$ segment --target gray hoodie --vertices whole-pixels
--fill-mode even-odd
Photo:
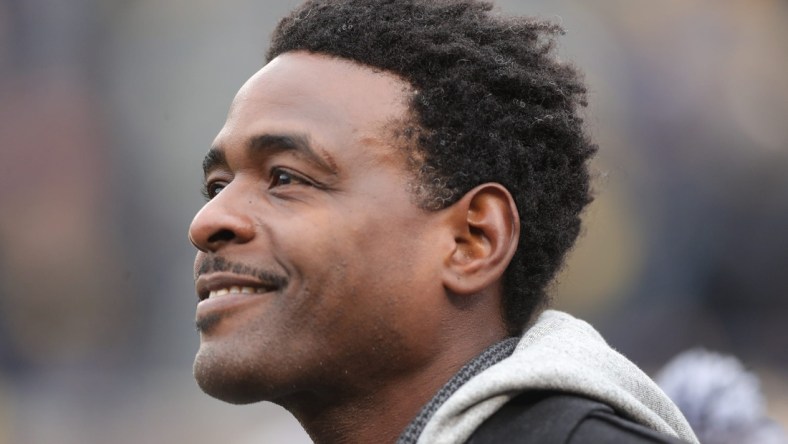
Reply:
[[[418,444],[463,444],[477,428],[501,407],[520,393],[531,390],[548,390],[568,392],[597,400],[610,406],[619,414],[654,430],[678,437],[691,443],[699,443],[692,430],[679,410],[655,383],[634,364],[610,347],[596,330],[587,323],[560,311],[546,310],[522,336],[511,355],[470,378],[449,395],[426,420],[418,435]]]

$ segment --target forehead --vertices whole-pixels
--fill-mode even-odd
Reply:
[[[392,126],[404,123],[408,113],[408,100],[412,93],[411,85],[393,74],[377,71],[354,62],[324,55],[302,52],[291,52],[278,56],[250,78],[240,89],[231,106],[226,124],[217,137],[216,146],[241,145],[259,134],[284,131],[307,134],[321,145],[334,146],[355,142],[379,142],[390,137]]]

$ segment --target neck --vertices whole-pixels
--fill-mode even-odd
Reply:
[[[490,332],[489,337],[475,336],[473,343],[457,344],[457,337],[452,338],[456,345],[448,349],[426,367],[416,372],[395,378],[376,380],[374,385],[365,387],[345,387],[341,390],[314,392],[307,394],[302,393],[278,402],[295,416],[316,444],[389,443],[393,444],[422,408],[435,394],[461,367],[488,347],[506,336],[502,331]]]
[[[383,394],[384,390],[380,390],[373,395],[340,401],[336,400],[327,401],[321,397],[311,397],[311,402],[304,398],[295,403],[290,403],[286,407],[299,421],[309,435],[316,444],[387,443],[395,443],[399,435],[427,399],[416,396],[406,399],[388,394]],[[414,392],[415,396],[422,393]]]

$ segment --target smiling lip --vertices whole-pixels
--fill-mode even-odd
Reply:
[[[263,303],[271,297],[274,292],[281,290],[281,286],[268,283],[252,277],[226,273],[211,273],[200,276],[195,283],[199,301],[197,305],[196,316],[199,328],[200,323],[241,310]],[[201,337],[210,334],[211,329],[201,330]]]
[[[196,281],[195,286],[199,302],[203,302],[207,300],[227,297],[233,295],[248,296],[276,291],[279,287],[273,284],[261,281],[252,277],[228,273],[212,273],[201,275]]]

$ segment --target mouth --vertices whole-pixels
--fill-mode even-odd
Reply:
[[[214,299],[223,298],[232,295],[251,295],[268,293],[276,291],[281,288],[281,283],[267,282],[255,278],[227,273],[213,273],[200,276],[196,281],[195,286],[198,298],[198,302]]]

